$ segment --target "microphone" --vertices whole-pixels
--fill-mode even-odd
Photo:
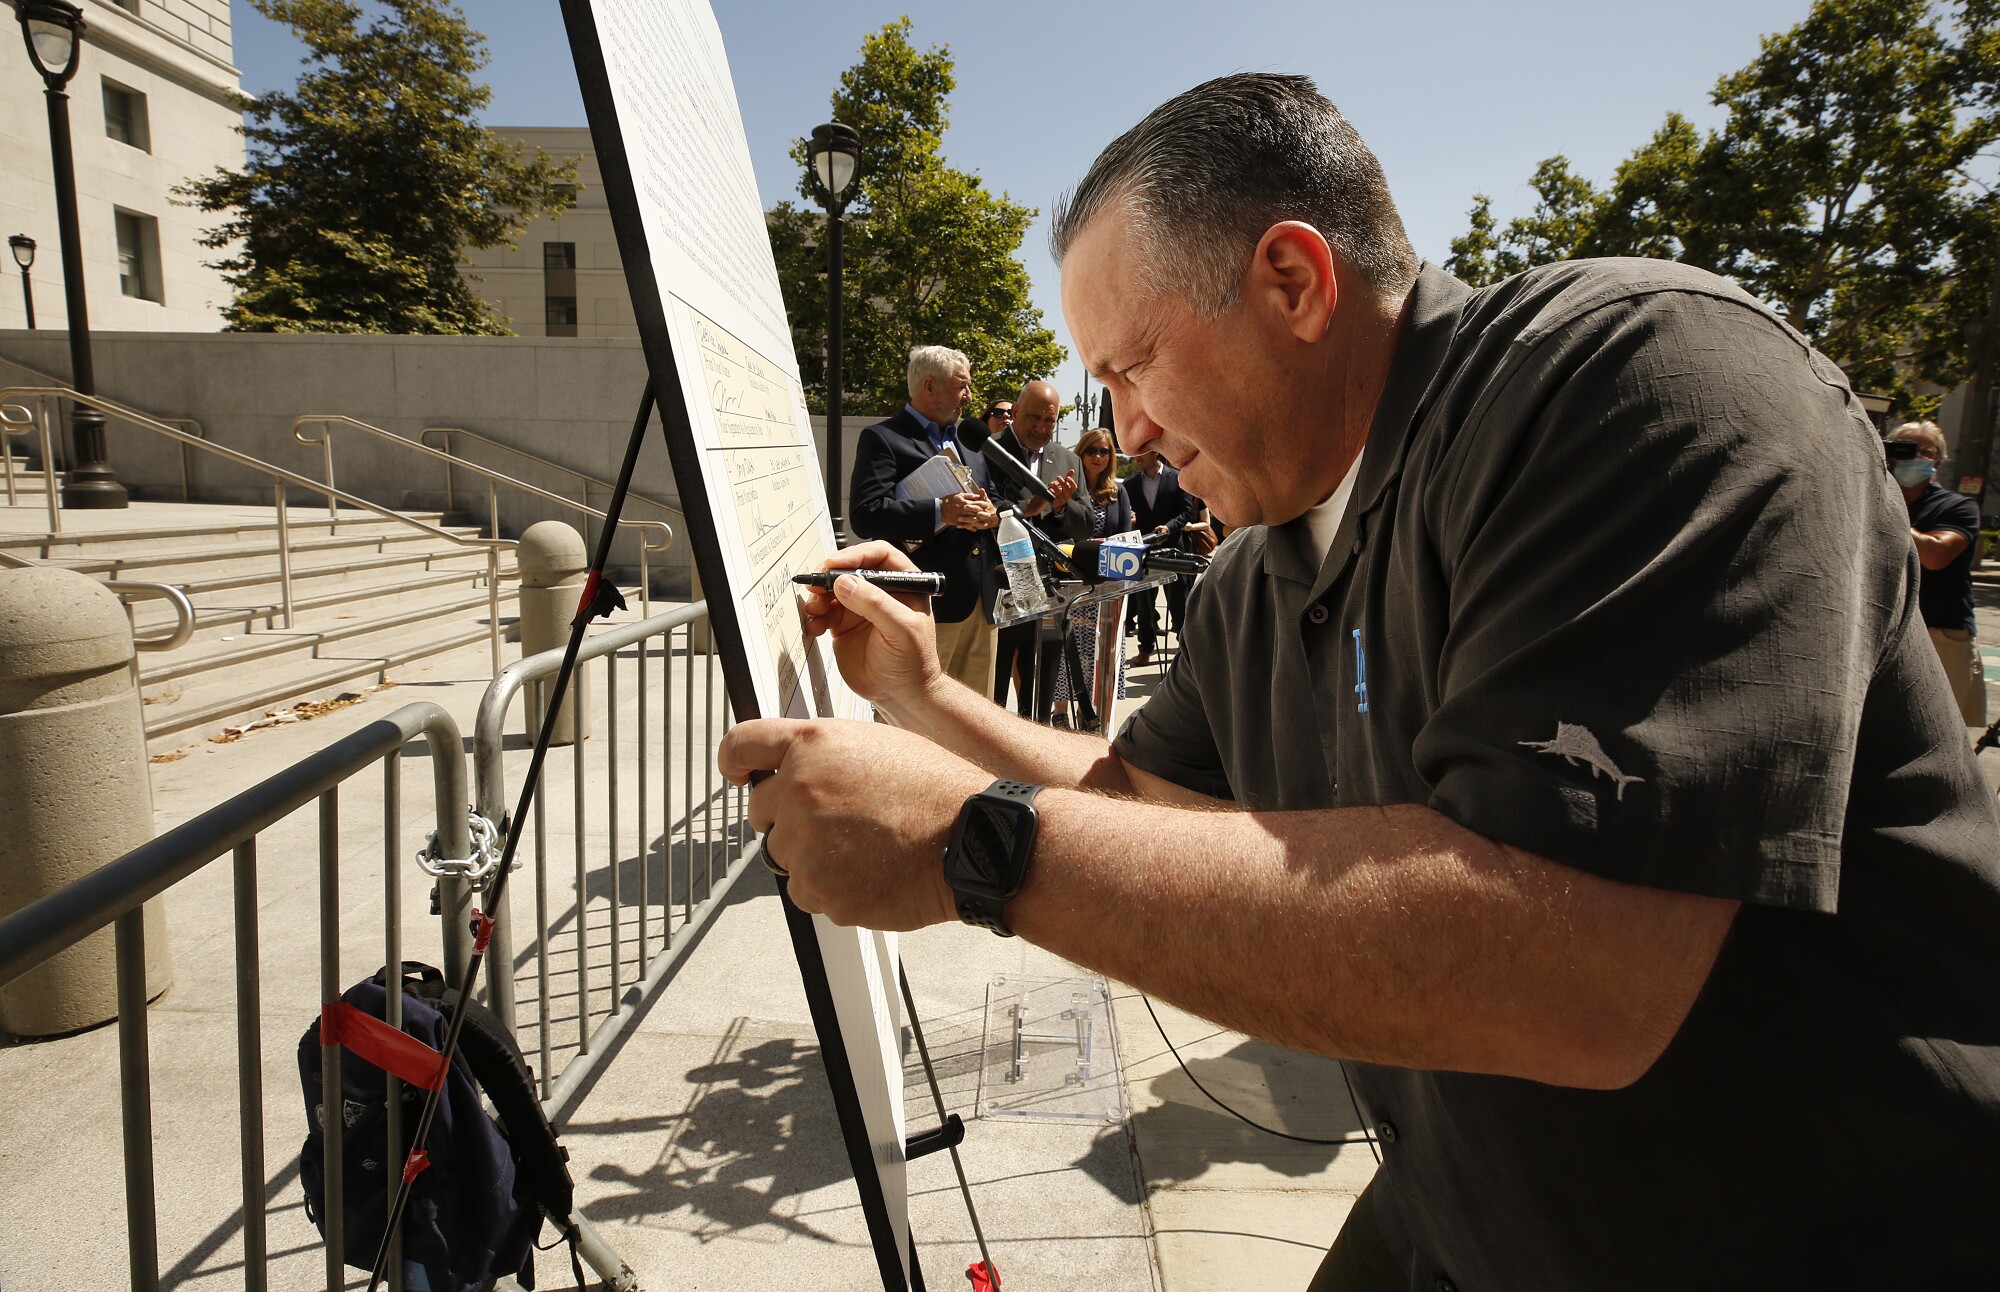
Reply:
[[[1006,449],[994,441],[988,428],[976,419],[959,424],[956,435],[961,444],[979,451],[993,467],[1015,487],[1024,491],[1040,501],[1053,505],[1054,497],[1047,485]]]
[[[1148,572],[1196,575],[1206,571],[1208,558],[1176,549],[1153,546],[1134,536],[1126,535],[1086,540],[1062,546],[1074,578],[1086,583],[1136,579]]]

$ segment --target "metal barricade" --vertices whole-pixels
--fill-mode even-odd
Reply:
[[[345,989],[342,968],[342,837],[368,836],[341,822],[341,787],[379,767],[382,781],[383,965],[402,961],[403,876],[411,869],[402,813],[401,749],[413,739],[427,742],[438,850],[458,858],[470,853],[465,759],[459,728],[448,712],[428,701],[403,706],[0,922],[0,984],[5,984],[65,948],[110,925],[114,928],[118,1014],[117,1029],[127,1245],[132,1289],[153,1292],[161,1286],[155,1176],[155,1146],[142,904],[226,856],[232,858],[236,1057],[239,1117],[243,1286],[256,1292],[268,1287],[267,1217],[270,1205],[265,1156],[263,990],[260,963],[259,835],[301,808],[317,807],[319,1005],[336,1004]],[[340,1174],[344,1117],[325,1117],[325,1287],[340,1290],[348,1275],[339,1256],[345,1219]],[[633,1276],[585,1223],[578,1253],[615,1288],[631,1288]],[[339,1046],[322,1050],[325,1107],[341,1109]],[[388,1078],[388,1160],[401,1157],[398,1081]],[[388,1022],[401,1025],[401,995],[387,995]],[[391,1258],[389,1287],[401,1288],[400,1258]],[[294,935],[290,949],[305,956],[309,938]],[[296,1110],[295,1096],[286,1090],[280,1102]],[[281,1054],[290,1054],[290,1037],[280,1037]],[[307,1001],[288,1002],[305,1018]]]
[[[639,621],[605,628],[585,640],[572,686],[577,705],[599,705],[601,736],[550,753],[516,864],[532,865],[533,921],[517,955],[490,961],[503,973],[509,965],[537,1002],[531,1017],[511,1021],[537,1073],[545,1107],[559,1129],[703,937],[758,847],[747,821],[745,793],[719,778],[714,750],[731,719],[711,639],[704,630],[705,601]],[[544,688],[553,682],[563,651],[552,649],[503,669],[483,698],[474,727],[474,771],[478,812],[498,824],[514,808],[505,743],[510,716],[532,746]],[[517,777],[527,764],[524,752],[513,769]]]

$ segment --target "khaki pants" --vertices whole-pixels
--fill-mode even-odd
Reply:
[[[957,624],[936,624],[937,653],[944,672],[983,696],[990,696],[993,691],[996,631],[977,609]]]
[[[1954,696],[1966,727],[1982,727],[1986,725],[1985,683],[1977,642],[1968,630],[1928,628],[1930,638],[1942,662]]]
[[[944,672],[985,697],[993,693],[996,630],[986,620],[981,612],[976,610],[958,623],[935,624],[937,653]],[[875,721],[894,725],[878,708]]]

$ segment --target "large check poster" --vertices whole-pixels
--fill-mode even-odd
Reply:
[[[719,29],[705,0],[561,0],[625,269],[733,705],[740,716],[866,716],[866,705],[844,689],[825,644],[805,639],[791,575],[817,569],[836,545],[758,192]],[[907,1219],[897,949],[894,935],[840,928],[786,904],[814,1018],[885,1287],[904,1287],[912,1260]]]

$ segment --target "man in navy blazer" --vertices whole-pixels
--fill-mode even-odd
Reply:
[[[1146,451],[1136,456],[1140,469],[1121,483],[1140,534],[1168,534],[1170,545],[1179,546],[1182,529],[1202,510],[1203,502],[1181,489],[1178,470],[1164,465],[1158,452]],[[1150,662],[1160,632],[1155,589],[1147,589],[1128,598],[1128,629],[1136,629],[1139,650],[1134,662],[1142,667]],[[1187,582],[1179,578],[1166,585],[1170,629],[1178,634],[1186,599]]]
[[[956,449],[979,488],[941,498],[909,498],[897,486],[946,445],[956,446],[956,422],[970,395],[970,364],[964,353],[934,344],[912,349],[908,371],[909,403],[895,416],[863,429],[857,444],[849,492],[849,525],[856,537],[900,543],[920,568],[946,576],[946,591],[932,602],[939,659],[947,673],[980,693],[991,694],[994,653],[990,611],[996,581],[988,575],[997,563],[998,511],[987,493],[993,484],[982,455]]]

